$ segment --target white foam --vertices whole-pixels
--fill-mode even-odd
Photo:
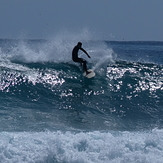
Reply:
[[[46,41],[40,40],[41,41],[38,40],[31,42],[29,40],[25,41],[21,40],[14,44],[6,54],[3,54],[7,59],[12,60],[17,60],[23,62],[68,62],[72,61],[72,55],[71,57],[73,47],[79,42],[79,41],[83,43],[83,48],[90,54],[91,58],[91,59],[87,58],[87,57],[83,52],[79,51],[79,57],[81,57],[85,59],[89,62],[93,62],[94,65],[95,63],[94,69],[98,68],[101,64],[105,64],[103,63],[108,61],[108,62],[113,60],[113,50],[107,46],[105,42],[101,41],[93,41],[91,40],[96,40],[96,36],[92,36],[94,35],[87,29],[83,29],[82,31],[74,32],[62,31],[56,35],[51,37],[50,39]],[[2,51],[0,48],[0,56],[2,56]]]
[[[84,29],[85,30],[75,33],[71,33],[67,31],[63,31],[54,36],[52,36],[49,40],[45,41],[41,41],[29,43],[28,41],[20,41],[17,46],[13,47],[10,53],[10,56],[15,59],[20,60],[24,62],[66,62],[71,61],[72,56],[71,55],[73,47],[80,41],[86,41],[91,40],[91,35],[88,30]]]
[[[148,163],[159,163],[163,162],[163,130],[154,129],[153,131],[143,132],[102,132],[98,131],[90,132],[79,132],[77,133],[68,131],[66,132],[57,131],[55,132],[40,132],[36,133],[32,132],[17,132],[13,133],[9,132],[0,132],[0,159],[2,163],[15,162],[19,163],[28,162],[45,162],[55,162],[60,163],[64,162],[69,163],[96,163],[126,163],[128,162],[133,163],[137,162]]]

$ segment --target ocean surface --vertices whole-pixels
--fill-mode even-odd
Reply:
[[[80,40],[77,38],[69,39],[62,37],[57,37],[50,40],[26,40],[0,39],[0,163],[163,163],[163,42],[145,41],[137,41],[133,42],[123,41],[98,41],[86,39]],[[71,60],[71,51],[78,41],[82,41],[83,47],[91,57],[90,59],[80,51],[79,56],[87,60],[88,68],[94,69],[96,76],[91,79],[83,78],[81,66]]]

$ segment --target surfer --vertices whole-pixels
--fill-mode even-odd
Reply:
[[[82,59],[84,58],[80,58],[79,59],[78,54],[79,49],[83,51],[89,58],[91,58],[88,54],[82,47],[82,43],[81,42],[77,42],[79,43],[73,48],[72,55],[72,60],[75,62],[79,62],[83,67],[83,71],[87,73],[85,74],[89,74],[90,73],[87,69],[86,60]]]

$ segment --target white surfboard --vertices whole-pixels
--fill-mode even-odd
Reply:
[[[95,71],[94,73],[93,69],[92,69],[87,70],[91,73],[88,74],[87,75],[85,71],[83,74],[84,77],[91,78],[95,76]]]

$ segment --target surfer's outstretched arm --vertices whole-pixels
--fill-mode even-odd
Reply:
[[[89,57],[87,58],[91,58],[87,52],[82,48],[79,49],[81,50]]]

